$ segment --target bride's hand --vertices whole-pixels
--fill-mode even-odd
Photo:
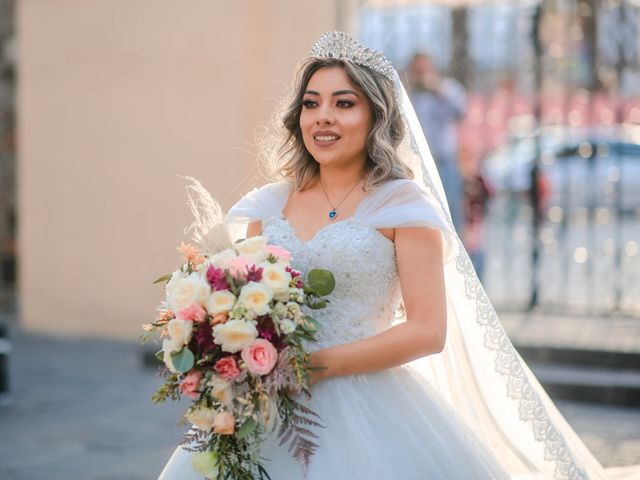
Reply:
[[[310,354],[310,366],[315,368],[309,372],[310,384],[312,386],[322,379],[326,377],[326,367],[324,364],[325,362],[322,357],[322,351],[317,351]]]

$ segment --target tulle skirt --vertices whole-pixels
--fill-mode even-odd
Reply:
[[[319,382],[314,388],[311,400],[301,399],[321,417],[325,428],[314,428],[319,437],[315,442],[319,447],[312,459],[305,477],[303,466],[293,459],[285,446],[279,446],[275,433],[267,440],[261,453],[266,469],[273,480],[355,480],[398,479],[409,480],[470,479],[477,480],[510,478],[499,465],[489,447],[482,444],[440,397],[430,384],[407,365],[369,374],[333,378]],[[165,480],[203,480],[192,468],[189,452],[178,447],[158,478]]]

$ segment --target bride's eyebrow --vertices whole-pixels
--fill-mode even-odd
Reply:
[[[354,91],[350,90],[339,90],[332,93],[332,96],[337,96],[347,94],[352,94],[358,98],[358,94]],[[316,91],[311,90],[307,90],[303,93],[313,95],[320,96],[320,93]]]

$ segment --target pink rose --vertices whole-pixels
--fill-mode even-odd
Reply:
[[[271,245],[267,244],[265,248],[268,254],[270,254],[279,259],[282,259],[288,261],[292,260],[292,253],[278,245]]]
[[[222,435],[229,435],[234,433],[235,429],[235,419],[232,413],[226,411],[222,411],[215,416],[213,424],[213,429],[215,433]]]
[[[194,400],[197,400],[199,395],[197,390],[199,383],[203,376],[202,372],[194,369],[189,372],[183,380],[180,386],[180,390],[182,394]]]
[[[240,371],[237,365],[236,360],[233,356],[226,356],[217,361],[214,367],[215,371],[225,380],[231,380],[239,375]]]
[[[194,304],[189,307],[181,309],[178,313],[178,317],[182,319],[197,322],[202,322],[206,317],[206,312],[199,304]]]
[[[256,265],[250,258],[244,255],[240,255],[235,258],[229,261],[228,268],[232,276],[237,277],[246,273],[249,267]]]
[[[249,371],[254,374],[259,375],[265,375],[269,373],[275,365],[278,356],[276,348],[268,340],[259,338],[255,340],[242,350],[241,355],[242,359],[246,362]]]

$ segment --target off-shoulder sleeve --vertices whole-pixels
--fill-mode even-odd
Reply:
[[[359,208],[358,215],[363,222],[375,228],[427,227],[437,229],[442,233],[443,241],[443,254],[445,263],[455,258],[458,243],[455,232],[451,228],[446,220],[443,212],[436,202],[422,187],[412,180],[394,180],[380,187],[371,193],[363,202]]]
[[[288,197],[292,185],[286,181],[281,182],[270,183],[258,188],[256,188],[246,194],[234,205],[230,209],[227,215],[227,222],[234,223],[244,224],[258,220],[262,221],[274,215],[281,215],[283,209]]]

